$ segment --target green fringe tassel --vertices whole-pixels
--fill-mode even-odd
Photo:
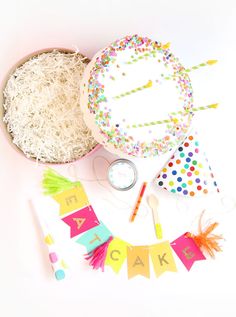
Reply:
[[[42,186],[44,190],[43,194],[44,193],[46,195],[54,195],[61,192],[72,188],[76,186],[80,186],[82,184],[78,181],[76,182],[73,182],[59,174],[57,172],[50,168],[49,168],[45,170],[43,175]]]

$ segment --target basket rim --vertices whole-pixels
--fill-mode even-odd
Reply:
[[[7,125],[4,123],[3,118],[5,111],[3,106],[4,102],[4,97],[3,93],[5,89],[7,83],[10,77],[15,71],[18,68],[25,63],[30,59],[41,54],[51,52],[55,50],[65,53],[76,53],[75,50],[63,47],[48,47],[50,48],[45,48],[34,51],[20,58],[17,62],[12,65],[3,77],[3,79],[0,84],[0,130],[11,147],[14,150],[20,155],[32,162],[44,165],[55,165],[70,164],[78,161],[88,156],[93,153],[97,150],[103,146],[99,143],[92,149],[82,157],[68,162],[43,162],[32,157],[27,157],[21,149],[14,144],[11,135],[7,129]],[[79,52],[76,52],[83,57],[85,57],[88,63],[90,62],[90,59],[86,56]]]

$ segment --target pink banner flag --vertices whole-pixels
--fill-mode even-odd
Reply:
[[[65,223],[69,225],[71,230],[70,235],[71,239],[72,238],[94,227],[99,225],[99,222],[95,213],[92,207],[93,206],[88,206],[75,212],[61,219],[65,222]]]
[[[205,260],[206,258],[205,257],[192,238],[188,237],[188,233],[185,233],[171,243],[171,246],[175,252],[187,269],[189,271],[194,263],[196,261],[201,260]]]

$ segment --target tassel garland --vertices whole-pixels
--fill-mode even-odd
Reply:
[[[199,233],[197,235],[191,234],[193,233],[188,233],[187,236],[193,239],[197,246],[203,251],[204,251],[213,258],[215,258],[215,252],[221,252],[222,250],[219,244],[219,240],[223,239],[222,235],[217,235],[212,233],[214,229],[218,226],[218,223],[216,222],[213,223],[208,225],[204,230],[202,227],[202,219],[205,211],[203,211],[201,215],[199,220],[198,229]]]
[[[44,171],[42,185],[44,192],[45,195],[54,195],[77,186],[80,186],[81,184],[79,181],[73,182],[59,174],[57,172],[50,168],[49,168]]]
[[[110,243],[113,239],[112,235],[108,240],[90,252],[89,253],[85,255],[85,259],[89,261],[89,265],[93,267],[93,269],[97,269],[101,268],[102,272],[104,272],[104,269],[107,252],[108,247]]]

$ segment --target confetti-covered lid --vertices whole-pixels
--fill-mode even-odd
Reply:
[[[207,158],[205,154],[199,146],[198,135],[194,132],[187,136],[171,158],[165,165],[161,171],[158,175],[155,181],[158,186],[167,190],[173,193],[177,193],[182,195],[191,197],[203,194],[207,194],[210,192],[219,192],[219,190],[212,171]]]
[[[185,69],[169,49],[169,43],[165,44],[135,35],[126,37],[116,41],[96,54],[86,69],[81,85],[81,106],[84,112],[84,119],[91,130],[96,140],[108,150],[122,156],[153,157],[171,150],[183,140],[190,126],[193,114],[193,100],[191,82]]]

